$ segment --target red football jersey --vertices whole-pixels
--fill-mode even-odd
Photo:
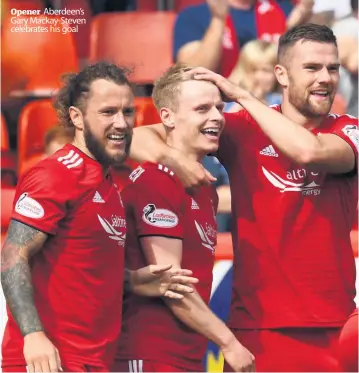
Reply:
[[[216,243],[216,223],[214,214],[218,201],[215,192],[212,188],[202,188],[199,192],[192,196],[187,195],[182,185],[173,172],[164,166],[147,163],[136,169],[129,178],[134,182],[123,190],[123,197],[128,225],[128,234],[126,242],[126,267],[132,269],[140,268],[148,264],[140,245],[139,237],[150,236],[161,236],[183,240],[182,268],[189,268],[199,280],[196,289],[205,302],[209,303],[212,281],[212,273],[214,261],[214,251]],[[184,367],[190,370],[203,370],[201,363],[205,353],[207,342],[206,338],[198,334],[180,321],[160,298],[150,298],[140,297],[130,294],[124,299],[123,318],[123,326],[117,355],[117,359],[133,359],[152,360],[176,366]]]
[[[349,235],[352,226],[358,200],[357,172],[339,175],[311,171],[303,168],[286,158],[264,133],[246,110],[226,115],[226,125],[220,141],[218,156],[229,174],[232,194],[234,258],[234,273],[230,323],[233,328],[256,328],[342,326],[355,307],[355,265]],[[341,116],[329,114],[321,127],[312,131],[316,135],[331,133],[336,134],[349,144],[357,157],[359,138],[357,130],[358,120],[347,115]],[[278,106],[272,108],[281,111]]]
[[[50,235],[41,251],[32,258],[31,265],[35,303],[46,334],[58,349],[62,360],[93,365],[107,365],[112,361],[116,348],[115,344],[121,328],[121,320],[124,262],[124,246],[126,231],[126,224],[121,199],[110,174],[105,178],[101,165],[96,161],[90,158],[73,146],[68,144],[52,156],[44,160],[27,172],[19,183],[15,197],[12,218]],[[3,365],[24,364],[23,353],[23,338],[12,316],[8,313],[9,318],[5,331],[3,342]]]

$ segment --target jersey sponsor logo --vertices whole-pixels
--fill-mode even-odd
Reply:
[[[111,218],[112,223],[112,227],[115,227],[126,228],[126,219],[122,217],[118,217],[117,215],[112,215]]]
[[[142,218],[144,222],[150,225],[162,228],[172,228],[178,225],[178,216],[173,212],[169,210],[165,209],[157,209],[154,204],[147,204],[143,210],[143,214]]]
[[[353,124],[349,124],[351,125],[346,125],[342,130],[342,131],[353,143],[358,151],[359,151],[359,135],[358,126],[357,126]]]
[[[92,200],[95,203],[105,203],[105,202],[101,196],[98,191],[96,191],[94,196]]]
[[[58,161],[64,165],[69,169],[74,168],[78,166],[83,162],[83,158],[77,153],[73,150],[70,150],[68,154],[64,156],[57,158],[57,162]]]
[[[24,192],[26,193],[21,194],[15,206],[15,211],[20,214],[27,217],[31,218],[38,219],[42,218],[44,215],[44,210],[40,203],[35,200],[29,196],[27,192]]]
[[[140,166],[138,167],[130,174],[129,179],[133,182],[135,182],[140,175],[146,170]]]
[[[210,239],[209,236],[216,238],[216,233],[215,229],[211,226],[207,224],[205,228],[200,224],[196,221],[194,221],[197,230],[201,239],[202,243],[202,245],[208,249],[214,254],[215,248],[215,242]]]
[[[271,145],[268,146],[264,148],[260,151],[260,154],[265,156],[278,157],[278,155],[273,146]]]
[[[118,245],[122,246],[126,245],[125,244],[126,233],[122,233],[115,230],[113,226],[104,218],[103,218],[99,215],[97,215],[98,218],[100,223],[104,229],[109,235],[110,239],[118,241]],[[124,227],[126,227],[125,220],[124,218]],[[117,217],[116,215],[117,219],[121,219]],[[113,220],[113,215],[112,218]]]
[[[262,165],[262,170],[265,177],[269,180],[271,184],[279,189],[281,193],[288,192],[300,192],[304,195],[320,195],[320,185],[313,181],[304,181],[300,183],[295,183],[291,181],[285,180],[275,173],[266,169]],[[288,171],[287,178],[291,180],[298,180],[297,176],[301,175],[301,179],[307,178],[307,170],[303,169],[298,170]],[[313,176],[318,176],[319,174],[311,172],[310,174]]]

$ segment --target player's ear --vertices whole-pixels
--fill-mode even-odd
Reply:
[[[69,109],[69,114],[72,122],[77,129],[82,130],[83,130],[83,117],[82,113],[80,109],[74,106],[71,106]]]
[[[279,65],[279,64],[275,66],[274,70],[276,77],[277,80],[282,87],[287,87],[288,85],[289,80],[288,79],[288,73],[286,68],[282,65]]]
[[[172,110],[168,108],[161,108],[159,113],[161,118],[161,120],[164,125],[167,129],[171,130],[175,127],[174,120],[174,114]]]

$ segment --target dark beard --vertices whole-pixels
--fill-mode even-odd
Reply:
[[[289,96],[288,98],[290,103],[303,115],[308,118],[313,118],[313,119],[327,115],[330,111],[333,102],[331,99],[331,103],[328,109],[324,108],[325,109],[320,111],[315,109],[311,103],[310,104],[309,97],[305,98],[296,88],[292,77],[289,74],[290,85],[291,83],[292,87],[288,92]]]
[[[123,163],[127,159],[132,140],[132,131],[128,132],[125,138],[126,143],[124,151],[114,156],[110,156],[106,151],[104,146],[92,133],[89,128],[88,124],[85,121],[84,126],[84,138],[86,146],[90,152],[101,165],[108,167],[114,165],[119,165]]]

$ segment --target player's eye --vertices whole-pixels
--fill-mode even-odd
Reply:
[[[135,113],[135,108],[127,108],[123,110],[124,117],[125,116],[133,116]]]
[[[102,114],[108,116],[114,115],[115,113],[115,111],[111,109],[106,110],[102,111]]]

